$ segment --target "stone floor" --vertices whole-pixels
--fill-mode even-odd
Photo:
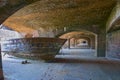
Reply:
[[[55,61],[51,62],[47,62],[47,63],[41,60],[29,60],[27,61],[31,63],[25,64],[21,64],[21,61],[26,60],[24,59],[18,58],[10,56],[4,56],[3,59],[3,68],[5,79],[6,80],[120,80],[120,60],[109,59],[105,58],[86,58],[75,55],[76,56],[70,55],[57,55],[55,59]]]
[[[75,55],[87,57],[95,57],[96,55],[96,50],[94,49],[80,49],[70,48],[72,49],[65,48],[67,49],[62,49],[60,50],[60,54],[65,55]]]
[[[5,55],[7,56],[2,56],[4,76],[5,76],[5,80],[120,80],[120,60],[111,59],[107,58],[99,58],[95,57],[95,50],[89,49],[62,49],[59,55],[56,55],[55,60],[51,62],[45,62],[42,60],[28,60],[29,63],[27,64],[21,64],[21,62],[25,60],[25,59],[13,57],[14,56]]]

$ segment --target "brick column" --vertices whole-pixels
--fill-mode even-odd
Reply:
[[[106,34],[104,30],[104,32],[102,31],[99,35],[98,33],[97,40],[97,57],[105,57],[106,55]]]

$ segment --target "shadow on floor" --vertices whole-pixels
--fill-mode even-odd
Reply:
[[[102,58],[98,59],[100,58],[96,59],[91,59],[93,58],[89,59],[85,58],[86,59],[82,59],[78,58],[80,59],[76,58],[78,59],[72,58],[54,58],[54,60],[47,61],[47,63],[89,63],[102,64],[119,64],[120,66],[120,61],[112,60],[110,60],[106,58]]]

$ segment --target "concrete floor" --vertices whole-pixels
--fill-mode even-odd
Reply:
[[[90,61],[79,60],[81,61],[72,62],[73,60],[66,59],[65,61],[62,60],[63,58],[60,60],[59,58],[58,62],[46,63],[42,61],[31,60],[27,60],[31,63],[27,64],[21,64],[21,61],[25,59],[14,58],[10,58],[9,60],[4,59],[3,62],[3,67],[5,78],[5,80],[120,80],[120,64],[115,63],[111,61],[106,61],[108,62],[98,60],[97,62],[93,60],[92,61],[88,60]]]
[[[60,50],[60,54],[65,55],[76,55],[86,57],[95,57],[96,55],[96,50],[94,49],[80,49],[70,48],[72,49],[65,48],[67,49],[62,49]]]
[[[3,68],[5,79],[6,80],[120,80],[120,60],[109,59],[105,58],[87,57],[83,57],[76,55],[57,55],[54,61],[52,62],[47,62],[47,63],[41,60],[27,60],[31,63],[27,64],[21,64],[21,61],[26,60],[24,59],[14,57],[8,56],[3,57]]]

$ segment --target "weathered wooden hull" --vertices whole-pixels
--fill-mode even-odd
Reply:
[[[51,59],[57,54],[58,54],[59,51],[63,44],[65,43],[66,39],[54,38],[21,38],[17,39],[12,39],[8,40],[4,43],[2,45],[2,51],[5,52],[6,52],[12,55],[20,57],[32,58],[39,59],[48,59],[52,58]]]

